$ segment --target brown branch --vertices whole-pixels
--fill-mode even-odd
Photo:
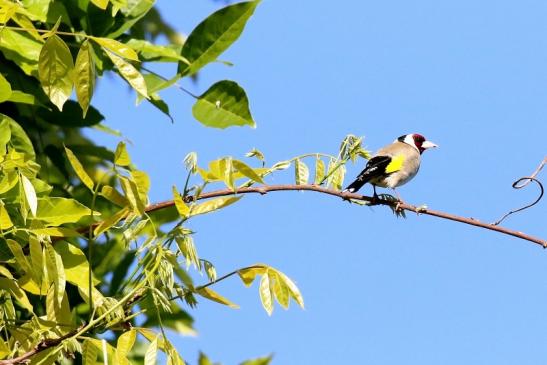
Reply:
[[[367,202],[371,205],[382,205],[389,206],[396,209],[414,212],[418,214],[429,215],[462,223],[494,231],[526,240],[540,245],[544,248],[547,248],[547,241],[524,233],[507,228],[487,223],[471,218],[464,217],[412,205],[400,202],[374,198],[353,193],[343,193],[339,191],[315,185],[261,185],[263,186],[250,187],[237,189],[238,194],[258,193],[263,195],[275,191],[313,191],[339,197],[345,200],[357,200]],[[224,196],[234,195],[234,191],[230,189],[223,189],[215,191],[204,193],[197,197],[188,197],[187,202]],[[145,208],[146,212],[151,212],[174,206],[174,201],[165,201],[160,203],[152,204]]]

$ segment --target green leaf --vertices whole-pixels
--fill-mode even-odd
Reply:
[[[62,260],[62,264],[66,281],[78,287],[84,287],[87,289],[89,285],[89,264],[85,255],[81,249],[65,241],[58,241],[54,247],[55,251]]]
[[[267,268],[266,266],[262,265],[255,265],[255,266],[238,270],[238,274],[245,285],[246,286],[250,286],[256,277],[258,275],[262,275],[266,272]]]
[[[175,186],[173,186],[172,189],[173,197],[177,211],[182,218],[188,218],[190,214],[190,209],[186,203],[185,203],[180,194],[177,190]]]
[[[22,272],[31,273],[31,266],[23,252],[21,245],[16,241],[8,238],[5,242],[9,248],[15,259],[15,260]]]
[[[10,84],[1,73],[0,75],[0,103],[10,99],[12,93],[12,89]]]
[[[149,97],[147,91],[146,83],[143,77],[139,71],[131,64],[120,57],[112,53],[107,51],[106,53],[116,67],[118,71],[121,75],[130,85],[133,89],[144,97],[148,99]]]
[[[306,164],[299,159],[295,159],[295,180],[297,185],[302,185],[307,184],[309,177],[309,170]]]
[[[204,214],[220,209],[236,202],[243,197],[241,196],[230,196],[228,197],[222,197],[207,201],[207,202],[191,206],[190,216],[195,216],[200,214]]]
[[[237,309],[240,307],[211,289],[207,287],[201,287],[203,288],[198,288],[196,289],[196,293],[206,298],[221,304],[229,306],[230,308]]]
[[[42,43],[38,41],[25,32],[21,32],[9,29],[3,28],[1,34],[0,48],[4,56],[8,59],[14,62],[17,66],[21,68],[26,75],[35,76],[38,69],[38,61],[42,47]]]
[[[25,93],[21,91],[17,90],[12,90],[11,94],[8,100],[7,101],[15,103],[19,103],[33,105],[37,104],[35,100],[35,96],[31,94]]]
[[[301,308],[304,308],[304,303],[303,298],[298,288],[294,282],[291,279],[281,272],[276,270],[277,277],[286,285],[289,290],[291,297],[298,303]]]
[[[127,216],[130,212],[128,208],[124,208],[119,211],[101,222],[95,227],[94,231],[94,235],[97,236],[109,229],[116,224],[122,219]]]
[[[82,235],[77,231],[69,228],[63,227],[49,227],[47,228],[42,228],[30,229],[29,231],[37,235],[44,235],[56,237],[77,237]]]
[[[93,213],[94,216],[100,216],[100,212],[93,211],[77,201],[73,199],[57,197],[51,197],[47,198],[38,199],[38,206],[36,218],[41,220],[48,224],[56,226],[66,223],[75,223],[85,216],[89,216]]]
[[[316,158],[315,170],[315,174],[314,183],[317,185],[321,184],[325,176],[325,165],[323,161],[319,155],[317,155]]]
[[[207,126],[218,128],[224,128],[232,126],[239,126],[248,125],[254,128],[256,125],[251,115],[249,108],[249,102],[246,93],[236,82],[226,80],[215,83],[207,91],[198,98],[192,109],[193,115],[198,121]]]
[[[289,288],[282,279],[281,280],[277,272],[278,271],[270,270],[268,273],[271,287],[274,294],[276,298],[279,303],[283,308],[287,309],[289,305],[290,296],[289,295]]]
[[[132,48],[125,44],[110,38],[90,37],[90,38],[102,47],[111,52],[105,52],[108,54],[112,52],[121,57],[134,61],[139,61],[138,55]]]
[[[238,39],[244,28],[247,21],[254,11],[259,1],[248,1],[227,6],[219,10],[212,14],[203,21],[191,32],[183,46],[180,54],[189,61],[190,65],[183,63],[179,63],[179,73],[183,75],[192,75],[209,62],[215,61],[219,55],[229,47],[232,43]]]
[[[85,118],[93,95],[95,83],[95,66],[93,61],[92,48],[87,40],[81,45],[76,59],[75,68],[75,88],[78,101],[83,111],[83,117]]]
[[[93,180],[91,178],[86,172],[83,167],[81,163],[73,152],[65,146],[65,151],[67,155],[69,161],[72,167],[81,181],[83,182],[86,187],[93,192],[94,186]]]
[[[72,56],[68,47],[62,39],[56,35],[52,35],[45,43],[40,53],[39,64],[39,79],[43,89],[46,94],[59,110],[62,110],[64,104],[71,94],[73,86],[72,73],[74,66]]]
[[[124,143],[123,141],[118,143],[117,147],[115,152],[114,163],[119,166],[128,166],[131,164],[131,160],[129,155],[127,151],[125,141]]]
[[[158,342],[158,337],[156,336],[150,343],[146,351],[144,359],[144,365],[156,365],[157,358]]]
[[[135,214],[142,215],[144,214],[144,210],[145,206],[144,202],[141,199],[135,182],[125,177],[120,177],[120,181],[123,191],[124,189],[125,196],[129,202]]]
[[[180,46],[174,45],[170,45],[166,46],[158,45],[153,44],[145,40],[135,39],[130,39],[126,44],[139,53],[143,61],[166,62],[175,62],[179,61],[188,64],[190,62],[180,55]]]
[[[1,230],[5,230],[10,228],[14,225],[5,207],[4,203],[0,200],[0,228]]]
[[[90,0],[93,4],[103,10],[105,10],[107,8],[109,1],[110,0]]]
[[[104,197],[113,203],[121,207],[126,207],[129,203],[129,201],[114,188],[110,186],[103,186],[101,189],[100,195]]]
[[[33,280],[37,283],[40,288],[42,285],[44,270],[44,259],[43,255],[42,246],[38,239],[32,236],[29,239],[29,246],[30,256],[32,264],[32,273]]]
[[[26,309],[31,313],[33,312],[33,307],[24,291],[18,286],[16,281],[6,278],[0,278],[0,289],[6,290],[10,292],[11,296],[12,296],[20,303],[22,307]]]
[[[38,204],[36,193],[34,187],[30,181],[26,176],[22,175],[20,175],[21,183],[23,187],[24,194],[32,215],[36,217]]]
[[[260,183],[264,184],[264,182],[262,178],[250,167],[241,161],[237,160],[232,160],[232,164],[235,169],[250,179]]]
[[[198,361],[198,365],[214,365],[211,361],[204,353],[200,351]]]
[[[66,279],[63,263],[61,257],[55,250],[51,244],[47,243],[45,245],[45,256],[46,266],[47,270],[48,282],[53,284],[55,291],[55,298],[59,306],[60,306],[63,299],[64,291],[65,291]]]
[[[252,359],[243,362],[239,365],[269,365],[273,357],[273,355],[269,355],[269,356]]]
[[[82,347],[82,359],[83,365],[95,365],[96,363],[99,351],[99,348],[94,344],[92,340],[90,340],[86,339],[83,344]]]
[[[130,364],[127,358],[127,356],[133,347],[135,343],[136,339],[136,330],[132,329],[126,332],[125,332],[118,338],[117,343],[117,349],[116,353],[117,359],[119,364],[124,365],[128,365]]]
[[[273,304],[272,291],[270,285],[269,275],[267,273],[262,276],[260,283],[259,292],[261,301],[264,308],[270,316],[273,312]]]

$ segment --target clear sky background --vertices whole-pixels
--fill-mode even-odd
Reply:
[[[170,200],[172,183],[182,187],[185,174],[181,161],[190,150],[198,152],[200,165],[227,154],[240,158],[254,146],[264,152],[269,164],[308,152],[336,153],[341,139],[348,133],[365,136],[365,145],[373,151],[405,133],[419,132],[441,146],[424,154],[420,174],[399,191],[407,202],[491,222],[510,209],[534,199],[538,190],[531,186],[518,192],[510,187],[513,180],[531,173],[547,153],[547,3],[543,1],[473,1],[299,1],[263,0],[238,42],[220,58],[234,62],[234,68],[214,63],[203,70],[196,85],[185,79],[183,85],[198,94],[220,79],[235,79],[246,89],[258,128],[233,128],[222,131],[203,127],[191,117],[192,98],[174,89],[161,94],[172,107],[175,124],[146,104],[134,107],[135,96],[119,79],[102,79],[94,103],[105,113],[107,125],[121,130],[134,145],[129,149],[137,166],[152,175],[152,200]],[[231,365],[250,357],[275,353],[274,364],[540,364],[547,360],[547,255],[538,246],[515,238],[427,216],[408,215],[408,219],[397,219],[386,207],[360,207],[321,194],[288,192],[246,197],[236,205],[191,221],[200,255],[216,264],[219,275],[260,261],[270,264],[294,279],[304,295],[306,310],[293,306],[286,312],[278,306],[269,318],[260,305],[257,285],[246,289],[236,277],[216,285],[215,289],[240,305],[239,311],[204,301],[194,313],[198,338],[171,336],[190,364],[195,364],[199,349],[215,360]],[[223,3],[200,0],[158,2],[165,18],[185,34]],[[547,239],[547,204],[545,200],[534,208],[509,218],[504,225]],[[279,172],[268,183],[293,182],[293,171]],[[347,182],[357,175],[366,162],[348,166]],[[114,147],[116,139],[91,131],[95,139]],[[547,170],[540,175],[547,186]],[[174,70],[167,68],[163,72],[169,76]]]

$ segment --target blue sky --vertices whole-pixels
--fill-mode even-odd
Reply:
[[[145,104],[134,107],[134,96],[119,80],[102,79],[94,103],[105,113],[108,125],[121,130],[134,144],[130,149],[135,163],[152,176],[152,200],[169,200],[172,183],[182,186],[185,174],[181,162],[187,152],[197,151],[200,164],[227,155],[240,157],[255,146],[264,152],[269,164],[308,152],[335,153],[342,138],[349,133],[365,136],[365,145],[374,150],[405,133],[419,132],[441,146],[424,154],[419,176],[399,190],[405,201],[492,222],[505,212],[535,198],[535,187],[514,191],[511,182],[532,172],[547,153],[547,26],[545,1],[373,1],[311,2],[263,0],[239,41],[221,57],[234,63],[234,68],[214,63],[203,70],[196,85],[185,79],[182,84],[198,94],[218,79],[236,79],[247,91],[258,128],[234,128],[222,131],[203,127],[191,117],[192,99],[174,89],[161,94],[171,106],[175,124]],[[328,196],[307,192],[247,196],[241,202],[218,213],[195,218],[191,223],[200,255],[215,263],[219,274],[258,262],[269,263],[295,280],[304,295],[306,310],[293,306],[287,312],[277,306],[271,319],[261,308],[256,285],[246,289],[237,278],[218,284],[215,289],[240,305],[239,311],[204,301],[194,312],[198,338],[173,337],[181,353],[193,364],[200,349],[224,364],[235,364],[246,358],[275,352],[274,364],[539,364],[547,357],[547,316],[542,309],[547,301],[547,268],[545,252],[532,244],[507,236],[435,218],[410,214],[407,219],[397,219],[386,209],[354,206]],[[181,2],[158,1],[165,18],[185,34],[222,4],[218,2],[196,0]],[[545,200],[536,207],[507,219],[506,226],[547,238]],[[293,171],[277,173],[268,183],[292,182]],[[365,161],[349,167],[346,182],[360,171]],[[116,140],[94,132],[89,134],[113,147]]]

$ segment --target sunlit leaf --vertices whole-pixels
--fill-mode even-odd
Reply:
[[[145,353],[144,361],[144,365],[156,365],[157,358],[158,344],[158,339],[156,336],[150,343]]]
[[[260,283],[259,291],[261,302],[268,315],[271,315],[273,311],[273,302],[272,291],[270,285],[269,275],[266,274],[262,276]]]
[[[306,164],[299,159],[295,159],[295,180],[297,185],[302,185],[307,184],[309,177],[309,170]]]
[[[233,167],[247,177],[257,182],[264,183],[263,179],[250,167],[241,161],[233,159],[232,162]]]
[[[116,224],[122,219],[127,216],[130,212],[128,208],[124,208],[99,223],[95,228],[93,232],[95,236],[97,236],[109,229]]]
[[[46,94],[59,110],[62,110],[64,104],[71,94],[73,86],[72,73],[74,66],[72,56],[68,47],[64,41],[55,34],[47,39],[40,53],[39,64],[39,78],[43,89]]]
[[[139,61],[138,56],[136,52],[132,48],[127,45],[116,40],[111,38],[91,37],[92,40],[96,42],[102,47],[116,54],[117,55],[133,61]]]
[[[107,51],[106,53],[116,67],[121,76],[130,84],[133,89],[144,97],[149,98],[147,90],[146,83],[143,77],[139,71],[131,64],[120,57],[112,53]]]
[[[6,278],[0,278],[0,289],[9,291],[12,296],[20,303],[22,307],[32,313],[33,311],[33,307],[24,291],[19,288],[16,281]]]
[[[37,215],[38,202],[36,194],[34,187],[30,181],[26,176],[22,175],[21,176],[21,181],[23,188],[26,200],[30,209],[32,215],[35,216]]]
[[[101,189],[100,195],[104,197],[113,203],[121,207],[126,207],[129,203],[129,201],[121,194],[114,188],[110,186],[103,186]]]
[[[10,228],[14,225],[5,207],[4,203],[0,201],[0,228],[1,230],[5,230]]]
[[[115,154],[114,161],[115,164],[121,166],[128,166],[131,164],[131,160],[126,147],[126,143],[122,141],[123,142],[119,142],[116,148]]]
[[[95,83],[95,67],[92,52],[92,48],[87,40],[80,46],[80,48],[76,58],[75,69],[75,88],[78,101],[83,111],[84,118],[85,118],[93,95]]]
[[[12,93],[12,89],[10,84],[1,73],[0,75],[0,103],[10,99]]]
[[[226,128],[232,126],[239,126],[248,125],[252,127],[256,126],[250,112],[248,99],[246,93],[236,82],[225,80],[216,83],[209,88],[206,92],[201,95],[195,103],[192,109],[192,113],[197,120],[207,126],[218,128]]]
[[[110,0],[90,0],[93,4],[101,9],[105,10],[107,8],[109,1]]]
[[[135,182],[125,177],[120,177],[120,181],[121,185],[126,197],[130,204],[135,214],[144,215],[145,203],[141,199],[138,189]]]
[[[173,186],[172,189],[173,197],[177,211],[182,218],[187,218],[190,214],[190,210],[189,206],[185,203],[175,186]]]
[[[319,155],[316,158],[315,171],[315,175],[314,182],[316,185],[320,184],[323,180],[325,176],[325,165],[323,161]]]
[[[231,196],[227,197],[222,197],[210,200],[204,203],[199,204],[191,206],[190,216],[193,216],[201,214],[204,214],[220,209],[236,202],[243,197],[241,196]]]
[[[239,308],[239,306],[211,289],[207,287],[204,287],[196,289],[196,292],[200,295],[206,298],[221,304],[229,306],[230,308],[237,309]]]
[[[257,275],[261,275],[265,273],[268,267],[259,265],[255,265],[255,266],[238,270],[238,274],[243,282],[246,286],[250,286],[256,277]]]
[[[269,356],[252,359],[243,362],[239,365],[269,365],[273,357],[273,355],[269,355]]]
[[[127,356],[133,347],[135,343],[136,339],[136,331],[133,329],[123,333],[118,339],[116,348],[117,348],[116,354],[119,364],[124,365],[129,365],[129,360],[128,362]]]
[[[50,283],[52,283],[55,289],[55,297],[58,304],[60,306],[62,301],[65,289],[66,281],[65,271],[61,257],[55,250],[51,244],[46,243],[45,248],[45,258],[47,271],[48,281]]]
[[[279,278],[278,272],[273,270],[269,270],[268,272],[270,283],[270,285],[275,296],[280,305],[284,308],[287,309],[289,305],[290,296],[289,295],[289,288],[284,281]]]
[[[7,239],[5,242],[13,255],[17,264],[21,269],[21,271],[25,272],[26,273],[30,273],[31,271],[31,266],[23,252],[21,245],[16,241],[11,239]]]
[[[72,151],[68,148],[64,146],[66,154],[71,165],[77,175],[87,188],[88,187],[92,192],[94,188],[93,181],[84,169],[83,165],[81,163]]]
[[[212,14],[203,21],[191,32],[183,46],[180,54],[191,64],[179,63],[179,73],[186,75],[192,75],[205,65],[217,59],[219,55],[229,47],[241,34],[247,21],[254,11],[259,1],[248,1],[227,6],[219,10]]]
[[[64,227],[49,227],[45,228],[41,228],[31,229],[29,231],[37,235],[45,235],[55,237],[75,237],[80,236],[80,232],[79,234],[78,231],[68,228]]]
[[[85,340],[82,346],[82,357],[83,365],[95,365],[98,356],[99,348],[90,340]]]
[[[92,210],[86,207],[77,201],[72,199],[57,197],[49,197],[49,198],[38,199],[38,206],[36,218],[37,218],[49,224],[56,225],[60,225],[66,223],[75,223],[85,216],[89,216],[92,214],[95,216],[100,216],[100,213]]]

